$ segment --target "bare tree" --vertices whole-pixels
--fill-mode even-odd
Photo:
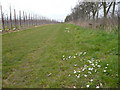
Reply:
[[[115,8],[116,2],[113,2],[113,8],[112,13],[112,17],[114,17],[115,13]]]
[[[11,10],[11,6],[9,7],[10,11],[10,28],[12,31],[12,15]]]
[[[21,23],[21,11],[19,11],[19,26],[21,27],[22,26]]]
[[[4,15],[2,11],[2,5],[0,5],[1,10],[1,14],[2,24],[2,29],[5,30],[4,19]]]
[[[16,16],[16,12],[14,8],[14,21],[15,31],[17,28],[17,23]]]

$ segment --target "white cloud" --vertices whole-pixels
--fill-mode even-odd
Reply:
[[[67,14],[69,14],[71,12],[71,8],[75,6],[78,0],[1,0],[1,3],[3,7],[4,12],[7,13],[9,11],[9,7],[11,4],[12,8],[14,8],[18,10],[16,11],[20,10],[24,10],[28,12],[33,12],[47,17],[53,19],[64,20]]]

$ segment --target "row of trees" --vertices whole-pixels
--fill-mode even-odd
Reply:
[[[117,7],[118,3],[116,2],[78,2],[78,4],[72,9],[72,13],[66,17],[65,22],[74,21],[90,21],[88,20],[97,21],[98,19],[102,19],[100,18],[104,19],[104,26],[106,23],[107,18],[112,18],[112,19],[117,17],[117,12],[118,14],[117,9]]]
[[[57,23],[57,21],[48,19],[45,17],[40,16],[36,14],[30,13],[28,13],[24,11],[19,11],[17,15],[15,8],[12,12],[11,6],[10,5],[9,12],[10,13],[5,14],[2,10],[2,5],[0,5],[1,14],[1,18],[2,30],[14,30],[24,28],[32,27],[33,26],[37,26],[43,24],[52,24]]]

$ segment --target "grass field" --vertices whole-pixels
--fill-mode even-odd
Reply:
[[[2,34],[0,32],[0,90],[2,87]]]
[[[84,28],[82,28],[78,26],[70,24],[57,24],[55,25],[50,25],[42,26],[26,30],[15,32],[4,34],[2,37],[3,52],[2,50],[3,57],[2,55],[3,61],[3,87],[6,88],[59,88],[63,87],[64,88],[109,88],[111,87],[116,88],[118,85],[118,35],[114,33],[109,33],[105,31],[101,30],[95,30]]]

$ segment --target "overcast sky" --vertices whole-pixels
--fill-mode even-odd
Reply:
[[[1,3],[3,7],[3,10],[6,14],[9,10],[9,6],[11,5],[11,7],[16,9],[16,11],[23,10],[28,12],[32,12],[36,14],[37,14],[53,19],[61,21],[61,20],[63,21],[65,19],[66,15],[70,14],[71,10],[71,8],[75,6],[78,1],[79,0],[0,0],[0,4]]]

